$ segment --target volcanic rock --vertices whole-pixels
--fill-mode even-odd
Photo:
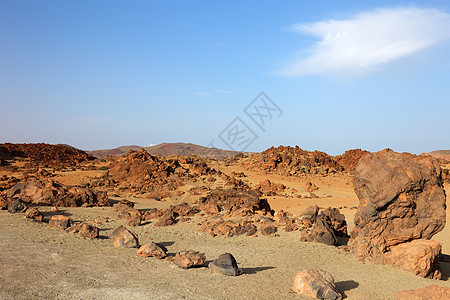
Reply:
[[[99,233],[99,229],[97,227],[81,222],[82,223],[77,223],[64,230],[68,233],[72,234],[76,234],[83,237],[94,238],[98,237]]]
[[[317,269],[304,269],[297,273],[292,288],[294,292],[312,297],[318,299],[342,299],[341,293],[336,289],[334,279],[329,273],[319,268]]]
[[[340,213],[339,209],[337,208],[327,208],[329,209],[322,210],[318,216],[317,215],[317,219],[321,219],[327,223],[328,224],[329,224],[335,235],[341,237],[348,237],[347,228],[347,224],[344,215]]]
[[[127,225],[132,226],[139,226],[141,223],[142,216],[141,212],[140,212],[136,210],[136,211],[131,212],[127,213],[126,214]]]
[[[246,209],[254,214],[257,211],[262,211],[267,214],[273,214],[273,211],[270,206],[266,199],[260,199],[255,191],[241,191],[233,189],[226,190],[222,189],[216,189],[211,191],[209,195],[200,199],[200,204],[210,204],[217,205],[220,211],[224,211],[232,214],[237,212],[242,209]]]
[[[308,182],[306,183],[305,184],[305,191],[308,192],[312,192],[316,190],[318,190],[318,188],[314,183]]]
[[[267,223],[265,224],[263,224],[260,228],[260,232],[265,236],[274,234],[277,230],[277,227],[274,226]]]
[[[167,250],[165,247],[153,242],[150,242],[143,245],[138,249],[137,254],[138,255],[144,257],[155,257],[161,259],[167,256]]]
[[[415,290],[408,290],[399,292],[394,295],[394,300],[439,300],[450,299],[450,288],[436,285],[431,285]]]
[[[11,213],[20,213],[24,212],[27,208],[25,204],[19,199],[13,199],[8,205],[8,211]]]
[[[206,257],[204,253],[196,252],[198,251],[188,250],[189,251],[178,252],[173,259],[174,263],[181,268],[186,269],[193,267],[200,266],[204,264],[206,260]]]
[[[127,229],[121,225],[121,226],[118,227],[111,233],[110,238],[112,240],[115,247],[133,248],[137,248],[139,244],[138,240],[138,236],[134,233]]]
[[[387,253],[397,245],[417,239],[429,239],[444,228],[446,217],[446,198],[442,180],[439,162],[434,158],[423,156],[417,156],[405,153],[399,154],[387,149],[379,152],[367,155],[361,159],[354,172],[354,188],[360,202],[355,218],[355,229],[351,232],[350,251],[360,260],[368,260],[377,263],[383,263],[392,261]],[[404,263],[411,264],[412,253],[408,251]],[[433,253],[434,251],[424,249],[421,244],[419,252],[423,251]],[[396,263],[401,264],[403,257],[391,254],[399,259]],[[402,246],[394,253],[406,251]],[[435,254],[422,256],[432,258]],[[426,265],[434,263],[430,260]],[[423,271],[417,275],[424,275]]]
[[[176,223],[176,220],[177,214],[175,213],[171,210],[167,210],[154,224],[154,226],[163,227],[172,225]]]
[[[34,208],[28,208],[25,213],[25,217],[31,219],[33,219],[39,222],[42,222],[43,218],[43,216],[38,209],[33,207]]]
[[[25,202],[40,205],[48,205],[68,207],[89,206],[109,206],[110,204],[106,192],[94,192],[88,189],[79,187],[70,187],[55,182],[51,179],[29,179],[28,181],[19,183],[15,185],[10,189],[5,192],[7,198],[14,199],[20,199]]]
[[[410,242],[400,244],[392,247],[389,251],[384,254],[384,263],[393,265],[404,270],[411,272],[419,276],[432,279],[441,279],[441,271],[439,261],[439,256],[441,252],[442,245],[436,241],[420,239],[418,240],[414,240]]]
[[[352,172],[354,171],[356,166],[361,159],[370,153],[371,152],[359,149],[351,149],[353,150],[348,150],[343,154],[339,156],[336,156],[335,159],[340,165],[344,167],[346,171]]]
[[[283,192],[286,188],[287,187],[280,183],[274,183],[267,179],[266,180],[260,183],[256,188],[256,190],[260,192],[263,195],[270,196],[274,196],[278,194],[279,192]]]
[[[336,245],[338,241],[331,226],[325,221],[322,219],[317,219],[313,226],[308,230],[304,229],[302,230],[301,241],[310,242],[322,243],[328,245]]]
[[[229,276],[235,276],[239,275],[242,271],[239,269],[236,261],[232,254],[228,253],[224,253],[219,256],[219,258],[211,262],[208,266],[211,273],[217,273]]]
[[[68,216],[60,215],[53,215],[49,221],[49,225],[50,227],[54,227],[66,230],[70,225],[71,223],[71,219]]]

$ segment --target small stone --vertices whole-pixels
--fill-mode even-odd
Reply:
[[[62,215],[55,215],[50,219],[49,224],[50,227],[54,227],[66,230],[70,225],[70,221],[71,221],[69,217]]]
[[[115,247],[133,248],[137,248],[139,244],[138,240],[138,236],[134,233],[127,229],[121,225],[121,226],[118,227],[111,233],[110,238],[112,240]]]
[[[137,254],[138,255],[144,257],[155,257],[161,259],[165,258],[167,255],[167,250],[165,247],[153,242],[150,242],[143,245],[138,249]]]
[[[213,261],[209,264],[209,269],[211,273],[217,273],[229,276],[236,276],[242,273],[242,271],[238,268],[237,263],[234,257],[229,253],[224,253],[219,256],[219,258]]]
[[[204,264],[206,260],[206,257],[204,253],[196,252],[198,251],[188,250],[189,251],[178,252],[173,259],[174,263],[181,268],[186,269],[197,266],[200,266]]]
[[[34,208],[28,208],[25,213],[25,217],[31,219],[33,219],[39,222],[42,222],[43,218],[43,216],[38,209],[33,207]]]
[[[97,227],[90,225],[86,223],[77,223],[66,229],[65,231],[70,234],[77,234],[83,237],[94,238],[98,237],[99,233],[99,229]]]

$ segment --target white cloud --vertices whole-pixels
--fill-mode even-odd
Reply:
[[[231,94],[234,92],[227,90],[217,90],[216,93],[221,94]]]
[[[320,39],[312,48],[310,56],[293,62],[278,74],[291,77],[329,73],[357,73],[373,70],[396,59],[416,53],[439,43],[450,39],[450,15],[437,9],[423,9],[412,7],[401,7],[388,9],[378,9],[358,14],[349,19],[343,20],[327,20],[315,23],[301,24],[296,24],[292,27],[294,31],[303,34],[311,35]]]
[[[200,96],[208,96],[211,94],[209,92],[203,91],[198,91],[200,92],[196,92],[195,95]]]

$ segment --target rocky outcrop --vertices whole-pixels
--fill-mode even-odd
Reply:
[[[273,211],[268,203],[267,199],[261,198],[258,195],[255,191],[240,191],[233,189],[226,190],[224,189],[216,189],[211,191],[209,195],[200,199],[200,205],[215,205],[221,211],[233,214],[243,215],[247,214],[252,214],[258,211],[268,214],[273,214]]]
[[[360,202],[355,218],[355,229],[351,232],[350,251],[360,260],[367,260],[379,263],[409,264],[403,268],[412,271],[418,275],[436,278],[439,277],[435,264],[436,251],[440,249],[434,243],[414,242],[414,240],[429,239],[444,228],[446,217],[446,197],[443,185],[439,163],[435,158],[396,153],[391,150],[388,149],[368,155],[362,159],[354,171],[354,188]],[[425,265],[430,266],[425,270],[417,271],[417,265],[427,259]],[[409,247],[418,251],[408,250]]]
[[[423,288],[416,290],[408,290],[399,292],[394,295],[394,300],[438,300],[450,299],[450,288],[436,285],[430,285]]]
[[[346,171],[352,172],[354,171],[356,166],[362,158],[369,154],[370,154],[370,152],[365,150],[357,149],[351,149],[353,150],[348,150],[343,154],[335,157],[335,160],[343,167],[344,167]]]
[[[4,192],[7,198],[12,200],[16,199],[20,199],[24,202],[39,205],[47,205],[67,207],[77,207],[82,206],[86,207],[91,206],[110,206],[109,200],[105,192],[95,192],[85,188],[77,187],[70,187],[56,182],[51,179],[29,179],[28,181],[19,183],[8,190]]]
[[[316,299],[342,299],[341,293],[337,290],[335,285],[334,278],[327,272],[319,268],[317,269],[304,269],[297,273],[296,277],[295,277],[292,289],[295,293],[306,295]]]
[[[27,208],[25,204],[19,199],[15,199],[11,201],[10,201],[7,207],[8,207],[8,212],[13,213],[20,213],[25,212]]]
[[[308,192],[312,192],[316,190],[318,190],[318,188],[314,183],[310,182],[306,182],[305,185],[305,191]]]

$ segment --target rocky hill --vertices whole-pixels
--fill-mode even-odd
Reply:
[[[168,156],[180,155],[183,156],[194,155],[201,156],[207,158],[222,159],[234,156],[243,153],[241,152],[220,149],[216,148],[210,148],[194,144],[188,143],[164,143],[157,145],[143,148],[149,153],[153,155]]]
[[[445,160],[450,161],[450,150],[437,150],[427,153],[422,153],[425,154],[430,155],[439,159],[441,159]]]
[[[0,160],[1,164],[7,164],[8,160],[19,158],[28,158],[32,164],[46,166],[73,166],[81,162],[96,159],[83,151],[66,145],[56,145],[41,143],[19,144],[5,143],[0,145]]]
[[[119,156],[124,154],[131,150],[138,150],[142,148],[142,147],[135,145],[131,145],[127,146],[123,146],[111,149],[97,150],[89,151],[85,151],[89,154],[99,159],[103,159],[107,157],[108,156]]]

